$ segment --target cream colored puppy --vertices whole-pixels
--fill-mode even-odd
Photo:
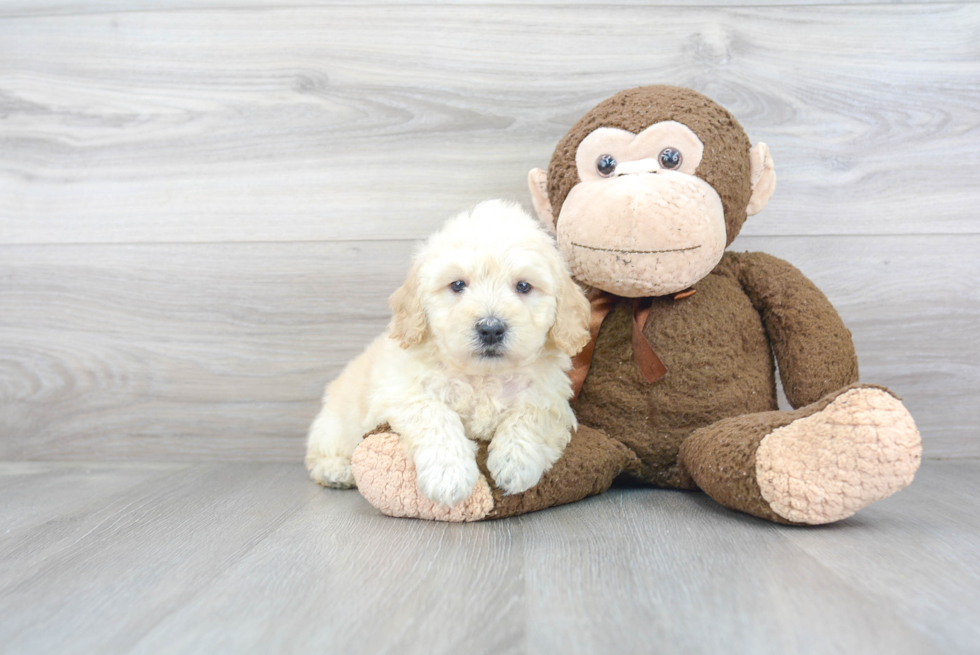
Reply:
[[[476,461],[477,440],[490,441],[487,466],[496,483],[506,493],[519,493],[535,485],[562,453],[577,423],[568,401],[572,393],[567,374],[573,356],[587,343],[590,305],[570,276],[551,238],[520,206],[502,201],[487,201],[451,220],[423,244],[403,286],[389,299],[395,316],[387,329],[326,388],[322,409],[310,428],[306,461],[312,479],[327,487],[352,487],[351,456],[363,435],[386,422],[398,433],[415,464],[420,491],[432,501],[449,506],[469,496],[480,476]]]

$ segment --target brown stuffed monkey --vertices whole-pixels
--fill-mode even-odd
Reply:
[[[571,376],[578,393],[574,406],[581,426],[563,455],[537,486],[521,494],[506,497],[493,487],[481,453],[484,476],[469,499],[452,508],[434,506],[416,490],[411,462],[406,461],[396,436],[382,428],[354,451],[353,468],[360,491],[372,504],[391,515],[458,521],[509,516],[576,500],[606,490],[617,477],[661,487],[702,490],[723,506],[781,523],[822,524],[842,519],[910,484],[921,458],[921,440],[909,412],[886,388],[858,383],[858,366],[850,334],[825,296],[791,264],[763,253],[726,253],[747,217],[762,210],[776,188],[773,162],[764,143],[752,146],[737,120],[721,106],[693,90],[664,85],[622,91],[588,112],[557,145],[547,172],[535,168],[528,179],[537,216],[552,230],[575,278],[591,292],[593,340],[577,358]],[[788,399],[795,411],[777,410],[776,364]]]

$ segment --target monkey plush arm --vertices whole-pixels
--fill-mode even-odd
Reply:
[[[796,408],[815,402],[825,395],[858,381],[858,364],[851,335],[837,312],[823,293],[797,269],[785,261],[764,253],[742,253],[736,255],[738,279],[762,319],[774,352],[787,399]]]

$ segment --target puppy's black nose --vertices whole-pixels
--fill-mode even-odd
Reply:
[[[489,346],[498,344],[502,341],[506,331],[507,326],[501,319],[494,317],[488,317],[477,322],[476,327],[477,332],[482,343]]]

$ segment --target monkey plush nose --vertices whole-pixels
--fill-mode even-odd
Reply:
[[[656,159],[649,158],[640,160],[623,162],[617,165],[616,174],[621,175],[647,173],[659,173],[661,168]]]
[[[501,319],[494,317],[489,317],[481,320],[476,323],[476,329],[480,340],[484,345],[491,346],[498,344],[503,340],[507,327],[505,323]]]

